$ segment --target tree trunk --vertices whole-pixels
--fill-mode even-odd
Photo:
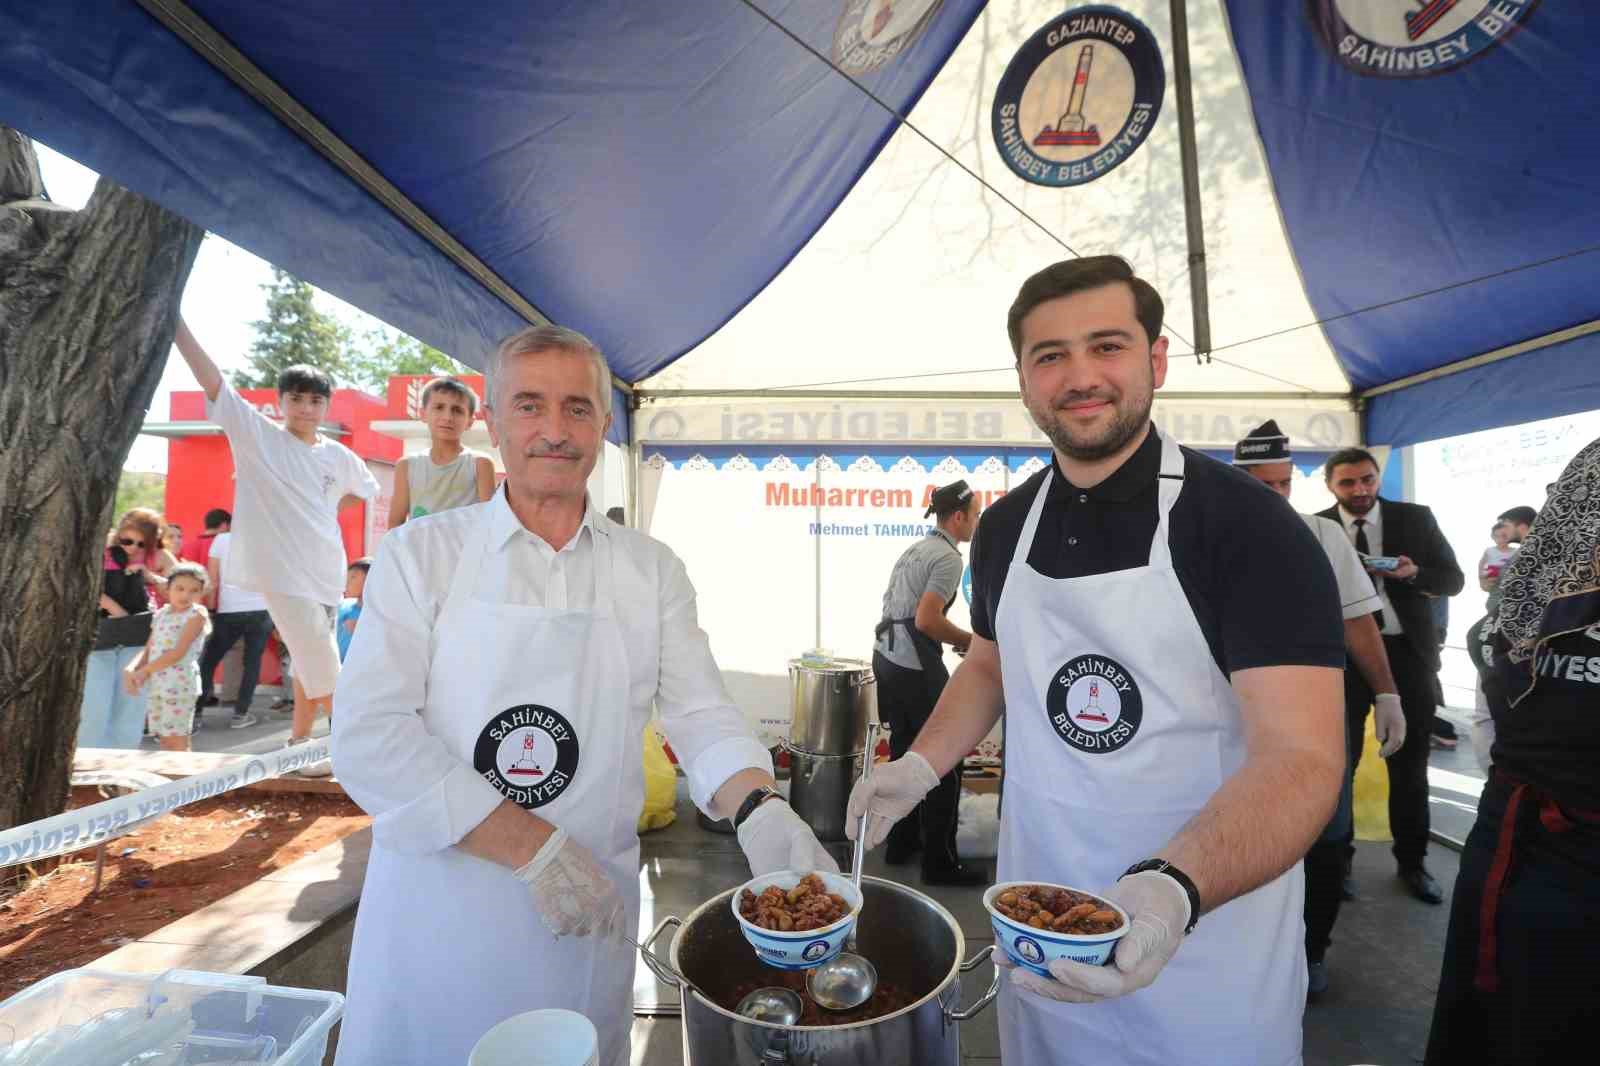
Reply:
[[[0,125],[0,569],[7,589],[0,612],[0,829],[60,813],[66,802],[86,664],[96,626],[103,551],[119,474],[161,376],[175,332],[179,301],[204,231],[158,206],[101,178],[86,208],[71,212],[43,203],[36,156],[28,139]]]

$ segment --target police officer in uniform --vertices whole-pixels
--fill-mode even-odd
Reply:
[[[876,643],[873,658],[880,717],[891,728],[890,747],[895,759],[903,756],[928,718],[949,679],[940,645],[948,644],[964,655],[973,635],[945,618],[959,588],[964,565],[958,545],[971,541],[979,520],[978,500],[963,479],[935,490],[924,517],[935,516],[938,526],[904,552],[894,566],[883,600],[883,617],[875,629]],[[984,872],[961,865],[955,850],[961,767],[959,763],[927,795],[912,814],[896,825],[888,840],[886,860],[894,865],[909,862],[920,849],[924,882],[938,885],[979,885],[987,882]]]

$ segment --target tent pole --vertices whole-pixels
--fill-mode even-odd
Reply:
[[[823,583],[822,578],[822,545],[823,537],[821,532],[822,512],[822,453],[819,449],[814,460],[814,482],[815,488],[814,515],[818,530],[814,539],[815,557],[814,578],[815,640],[813,647],[819,650],[822,646]]]
[[[889,401],[902,400],[925,402],[954,401],[992,402],[997,403],[1020,402],[1017,391],[949,390],[915,390],[899,389],[881,390],[826,388],[777,387],[773,388],[741,388],[635,389],[636,401],[768,399],[794,401],[843,400]],[[1159,395],[1161,400],[1218,402],[1237,401],[1270,402],[1297,400],[1336,402],[1348,408],[1355,407],[1351,394],[1342,392],[1240,391],[1216,393],[1164,389]]]
[[[1600,331],[1600,318],[1589,321],[1453,362],[1362,391],[1359,396],[1363,402],[1385,394],[1473,369],[1519,355],[1555,345]]]
[[[625,480],[626,510],[625,516],[626,520],[625,525],[636,530],[644,530],[640,507],[642,444],[635,432],[626,452],[628,463]]]
[[[1193,340],[1197,361],[1204,363],[1210,362],[1211,343],[1203,227],[1198,172],[1195,124],[1192,96],[1186,8],[1186,0],[1170,0],[1175,90],[1178,109],[1181,159],[1188,246],[1188,262],[1193,320]]]

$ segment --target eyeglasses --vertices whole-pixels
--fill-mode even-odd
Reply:
[[[119,542],[124,548],[144,548],[145,544],[143,540],[127,537],[120,537]]]

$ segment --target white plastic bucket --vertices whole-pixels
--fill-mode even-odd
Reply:
[[[467,1066],[598,1066],[598,1037],[594,1025],[581,1014],[563,1009],[541,1009],[518,1014],[499,1023],[481,1037],[470,1053]]]

